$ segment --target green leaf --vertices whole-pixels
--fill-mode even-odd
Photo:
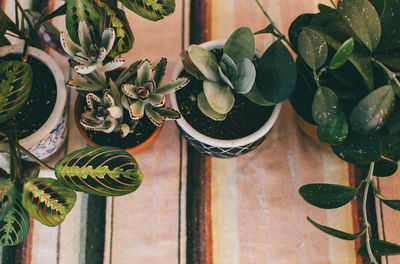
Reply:
[[[231,88],[227,84],[223,83],[214,82],[206,80],[203,83],[203,90],[209,105],[214,111],[221,114],[225,114],[229,112],[234,106],[235,98]]]
[[[357,193],[358,189],[353,188],[334,184],[309,184],[302,186],[299,190],[300,195],[302,196],[304,200],[314,206],[325,209],[332,209],[342,207],[353,199]]]
[[[400,159],[400,132],[396,132],[398,133],[388,135],[384,134],[381,134],[381,143],[382,155],[387,158],[394,161],[398,162]]]
[[[31,90],[33,76],[31,66],[26,63],[18,61],[5,61],[0,64],[0,123],[5,122],[15,115],[23,106],[28,98]]]
[[[381,34],[381,25],[378,14],[373,6],[369,0],[339,0],[337,7],[339,12],[343,18],[343,19],[357,36],[371,52],[378,46],[380,40]]]
[[[292,56],[284,44],[279,40],[277,40],[265,51],[260,60],[256,70],[256,82],[257,88],[266,101],[276,104],[286,100],[292,93],[296,85],[297,73],[294,61]]]
[[[274,26],[271,24],[269,24],[269,25],[265,27],[265,28],[258,31],[253,34],[255,35],[262,34],[267,33],[265,34],[269,33],[273,34],[275,36],[277,35],[275,31]]]
[[[334,121],[337,117],[338,110],[339,106],[339,100],[337,96],[334,91],[326,87],[320,86],[315,94],[312,105],[312,114],[314,119],[317,124],[322,125],[326,125]]]
[[[379,199],[385,204],[391,208],[395,210],[400,211],[400,200],[391,200],[387,198],[381,194],[380,193],[376,193],[375,196]]]
[[[245,94],[242,94],[245,96],[250,100],[255,103],[259,105],[266,106],[271,106],[276,104],[268,101],[262,96],[255,83],[254,82],[253,86],[249,92]]]
[[[382,128],[382,127],[388,119],[394,107],[395,103],[395,94],[392,87],[389,85],[385,85],[373,91],[365,97],[355,106],[350,115],[350,124],[353,129],[358,132],[364,134],[370,134],[375,132]]]
[[[0,36],[3,37],[5,32],[6,32],[8,24],[9,19],[5,12],[4,12],[2,8],[0,8]]]
[[[346,232],[341,231],[336,229],[321,225],[313,221],[311,218],[307,217],[307,220],[316,227],[322,231],[334,237],[345,240],[349,240],[351,241],[357,239],[364,231],[364,230],[360,232],[355,234],[351,234]]]
[[[318,126],[317,133],[317,135],[320,141],[326,143],[333,145],[339,145],[343,143],[347,138],[348,134],[348,125],[346,117],[344,113],[345,112],[339,111],[336,118],[331,122],[326,125],[322,125]]]
[[[377,257],[384,256],[396,255],[400,254],[400,245],[385,241],[374,238],[371,238],[370,241],[371,248],[373,255]],[[364,256],[368,256],[367,246],[365,241],[358,251],[358,254]]]
[[[381,147],[379,137],[375,135],[376,136],[357,135],[359,134],[350,133],[348,137],[344,143],[340,145],[335,146],[331,146],[332,149],[338,157],[348,162],[361,165],[366,164],[377,161],[381,158]]]
[[[231,35],[226,42],[224,46],[223,52],[227,54],[236,64],[239,64],[242,60],[246,58],[252,61],[254,57],[255,51],[255,42],[253,34],[251,30],[247,27],[241,27],[231,34]]]
[[[139,1],[125,0],[119,0],[124,6],[133,11],[140,16],[150,20],[155,21],[159,20],[173,13],[175,9],[175,0],[160,0],[156,1],[152,0],[143,0]]]
[[[294,49],[297,53],[297,50],[298,52],[297,45],[299,34],[302,30],[302,28],[309,25],[311,21],[314,16],[314,14],[306,13],[298,16],[291,24],[289,28],[289,34],[288,32],[289,39],[294,48]]]
[[[75,191],[81,191],[102,196],[116,196],[128,194],[136,190],[140,185],[143,179],[143,175],[140,170],[136,161],[130,154],[117,148],[111,147],[100,146],[98,147],[90,147],[72,152],[57,162],[55,169],[55,173],[58,180]]]
[[[193,64],[201,73],[206,78],[211,81],[219,81],[220,79],[218,72],[218,68],[219,66],[216,59],[215,55],[206,49],[200,46],[196,45],[190,45],[188,49],[188,54],[190,59]]]
[[[398,168],[398,163],[391,160],[383,158],[378,161],[375,162],[374,168],[373,175],[379,177],[385,177],[393,175],[397,170]]]
[[[374,54],[374,58],[387,66],[391,67],[392,68],[396,71],[400,71],[400,53],[394,52],[390,52],[386,53]]]
[[[1,201],[0,208],[0,221],[4,218],[13,206],[16,199],[16,190],[15,186],[11,180],[6,178],[0,178],[0,197]]]
[[[30,228],[29,215],[27,211],[23,207],[21,203],[21,199],[19,195],[17,195],[15,202],[12,208],[8,212],[4,218],[0,222],[0,246],[13,246],[18,244],[22,242],[28,234]]]
[[[328,67],[329,69],[333,70],[337,69],[343,65],[349,58],[353,52],[354,48],[354,38],[350,38],[344,42],[339,48],[334,55]]]
[[[226,119],[227,114],[222,114],[218,113],[212,109],[208,102],[204,92],[202,92],[198,95],[197,100],[198,107],[203,114],[207,116],[216,121],[221,121]]]
[[[389,133],[389,135],[392,135],[398,133],[400,130],[400,102],[397,100],[396,100],[394,108],[391,115],[390,116],[385,125]]]
[[[300,33],[298,37],[297,44],[298,50],[301,56],[308,66],[315,70],[320,68],[325,62],[327,58],[328,54],[328,49],[327,44],[322,36],[318,32],[304,28]]]
[[[32,217],[46,226],[56,226],[63,222],[66,216],[72,209],[76,201],[76,193],[56,180],[49,178],[34,178],[25,182],[23,187],[22,204]]]
[[[179,112],[171,108],[161,107],[153,107],[153,110],[159,114],[165,120],[175,120],[180,118],[181,116]]]

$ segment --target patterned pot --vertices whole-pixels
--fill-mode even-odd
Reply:
[[[32,47],[28,47],[28,54],[32,57],[38,60],[47,66],[47,67],[52,73],[55,79],[57,92],[55,105],[49,117],[42,127],[32,134],[25,138],[20,139],[19,143],[33,154],[40,159],[46,159],[59,150],[63,143],[66,137],[67,129],[68,112],[67,109],[67,95],[63,73],[52,57],[42,50]],[[9,54],[21,54],[23,51],[23,45],[13,45],[9,46],[0,47],[0,58]],[[22,154],[22,158],[26,160],[30,160],[26,155]]]
[[[182,117],[176,121],[179,128],[189,143],[199,152],[213,157],[226,158],[236,157],[249,152],[262,143],[277,119],[281,108],[281,104],[277,104],[274,108],[272,113],[268,120],[260,129],[245,137],[232,140],[224,140],[212,138],[205,135],[196,130]],[[199,45],[209,50],[223,48],[225,40],[215,40],[207,42]],[[183,64],[179,61],[174,70],[172,77],[174,80],[179,76],[183,69]],[[175,93],[170,93],[170,100],[172,108],[179,109]],[[258,50],[255,55],[260,58],[261,54]]]

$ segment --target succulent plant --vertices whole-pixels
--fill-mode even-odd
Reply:
[[[241,94],[247,94],[252,88],[254,84],[256,76],[256,69],[252,62],[255,52],[255,46],[253,34],[250,29],[246,27],[238,28],[229,38],[224,45],[222,58],[218,61],[213,53],[198,45],[191,45],[183,55],[183,64],[186,70],[197,78],[203,80],[203,92],[198,95],[198,106],[204,114],[215,120],[224,120],[227,114],[232,108],[235,101],[234,92]]]
[[[170,108],[164,107],[165,103],[165,94],[179,90],[187,84],[189,80],[185,77],[179,78],[164,85],[160,86],[161,81],[164,75],[167,61],[164,57],[152,65],[148,59],[142,61],[138,67],[136,79],[134,83],[126,83],[121,86],[121,89],[123,93],[122,100],[122,105],[127,109],[132,120],[137,120],[141,118],[146,114],[153,124],[157,126],[161,126],[165,120],[172,119],[176,119],[180,118],[180,114],[175,110]]]

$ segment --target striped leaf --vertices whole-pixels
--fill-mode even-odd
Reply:
[[[114,45],[112,49],[108,55],[114,57],[122,53],[125,53],[131,49],[133,45],[134,41],[134,37],[128,21],[126,17],[125,12],[117,8],[114,8],[99,0],[95,0],[99,8],[99,13],[101,17],[101,23],[100,32],[101,32],[108,28],[113,28],[116,34],[116,39]]]
[[[0,206],[0,220],[4,219],[4,218],[13,206],[16,198],[16,189],[13,183],[10,179],[4,178],[0,178],[0,197],[1,201]]]
[[[32,84],[32,79],[33,77],[32,70],[29,64],[23,62],[17,61],[5,61],[0,64],[0,123],[4,123],[17,113],[20,109],[25,103],[29,96]]]
[[[98,146],[100,147],[91,147],[79,150],[71,153],[56,163],[55,170],[56,176],[60,181],[74,190],[104,196],[118,196],[127,194],[136,190],[140,185],[143,179],[143,175],[140,170],[136,161],[129,153],[114,147]]]
[[[51,178],[34,178],[25,182],[23,189],[22,204],[32,217],[47,226],[55,226],[63,222],[66,216],[74,206],[76,199],[76,193],[56,180]]]
[[[24,209],[22,205],[20,196],[17,196],[13,207],[9,211],[2,221],[0,221],[0,246],[12,246],[18,244],[24,240],[28,233],[30,228],[29,217],[28,212]]]
[[[161,0],[157,1],[151,0],[119,0],[124,6],[133,11],[137,14],[147,19],[155,21],[162,19],[163,17],[173,13],[175,9],[175,0]]]

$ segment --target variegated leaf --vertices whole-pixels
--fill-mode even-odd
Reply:
[[[142,182],[143,176],[135,159],[128,153],[120,149],[113,147],[100,146],[98,147],[90,147],[73,152],[58,161],[55,167],[55,172],[57,177],[62,183],[76,191],[81,191],[102,196],[118,196],[127,194],[136,190]]]
[[[163,17],[173,13],[175,9],[175,0],[161,0],[157,1],[151,0],[119,0],[124,6],[133,11],[140,16],[150,20],[156,21],[162,19]]]
[[[21,199],[20,195],[18,195],[15,202],[13,206],[6,215],[3,220],[0,221],[0,246],[11,246],[16,245],[22,242],[28,234],[30,227],[29,219],[29,215],[27,211],[23,207],[21,203]]]
[[[5,61],[0,64],[0,123],[6,122],[8,120],[20,110],[20,109],[25,103],[29,96],[32,84],[33,75],[32,70],[30,65],[26,63],[18,61]]]
[[[13,183],[10,179],[4,178],[0,178],[0,197],[1,201],[0,208],[0,222],[6,216],[9,211],[13,206],[16,198],[16,189]]]
[[[23,187],[22,204],[32,217],[43,224],[49,226],[55,226],[63,222],[66,216],[74,206],[76,199],[76,193],[56,180],[51,178],[34,178],[25,182]]]

